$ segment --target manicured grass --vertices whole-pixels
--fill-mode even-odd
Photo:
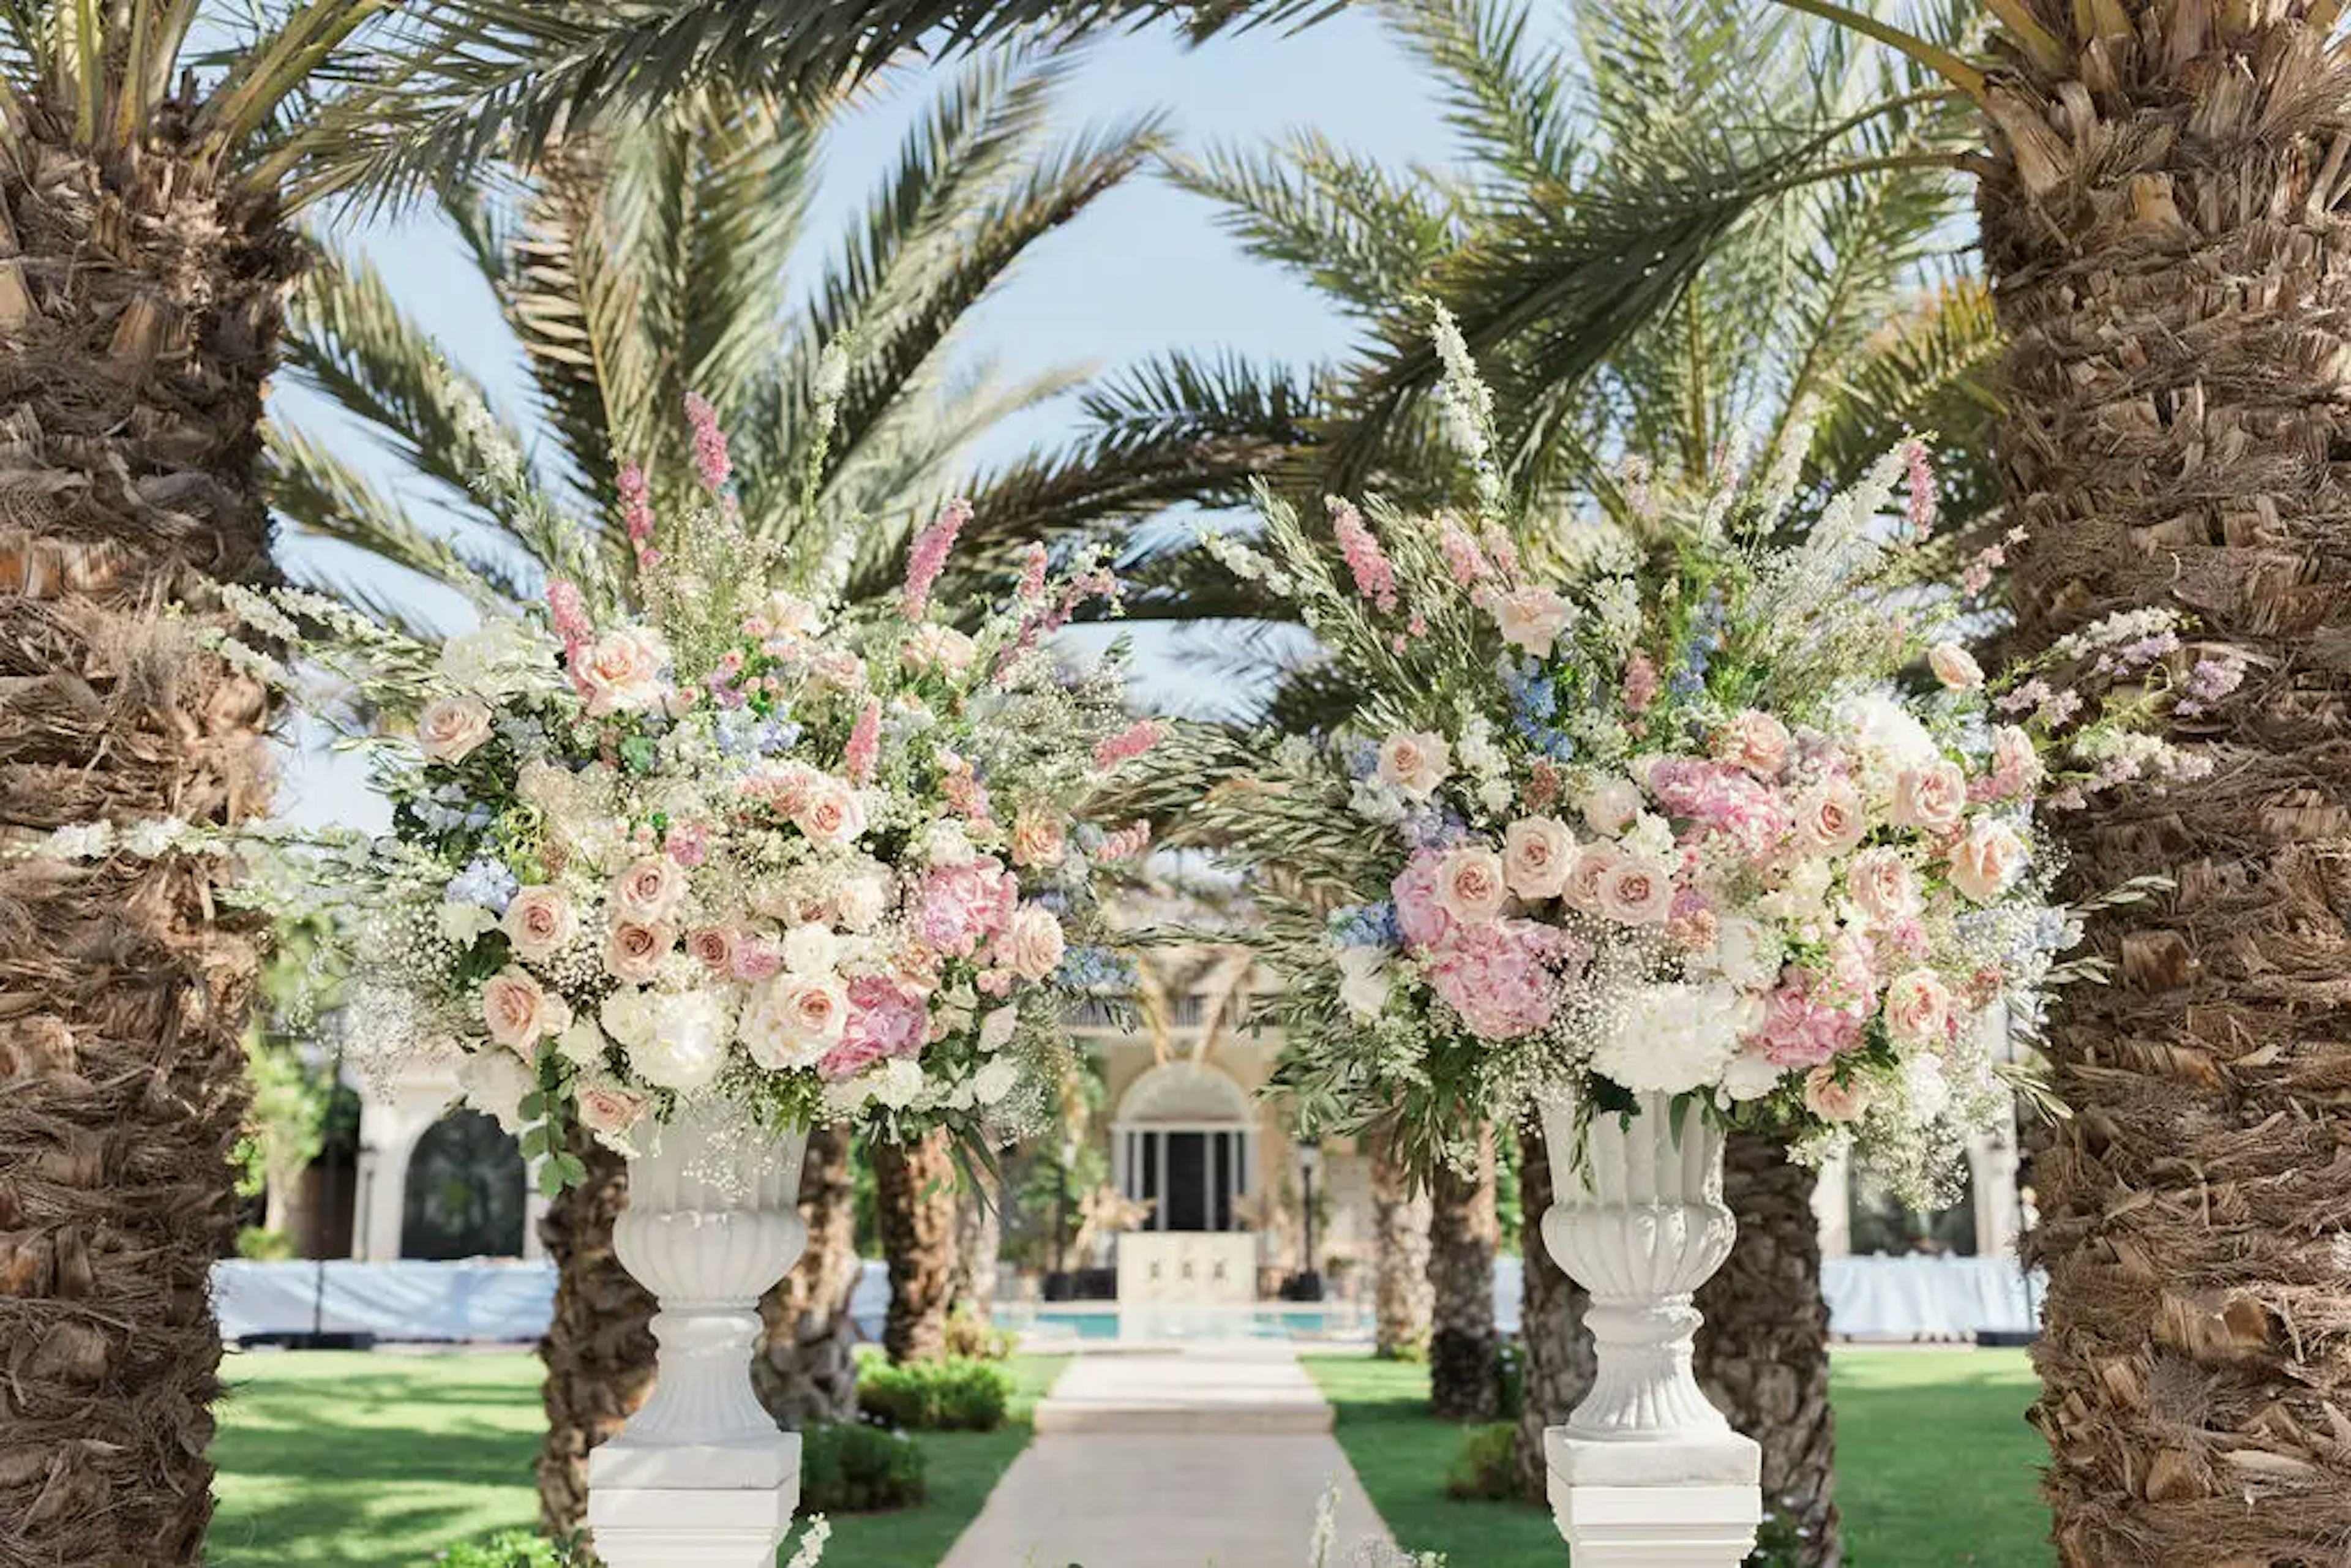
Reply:
[[[1838,1423],[1838,1491],[1854,1568],[1952,1568],[1967,1564],[2037,1568],[2053,1561],[2033,1469],[2046,1451],[2022,1417],[2036,1385],[2021,1351],[1841,1349],[1833,1359],[1833,1395]],[[1529,1505],[1455,1501],[1444,1493],[1444,1478],[1458,1448],[1459,1428],[1426,1417],[1426,1368],[1360,1357],[1306,1357],[1306,1365],[1336,1408],[1338,1438],[1374,1503],[1405,1548],[1446,1552],[1457,1568],[1529,1568],[1562,1563],[1564,1553],[1547,1512]]]
[[[231,1391],[215,1446],[220,1506],[210,1536],[209,1560],[222,1568],[413,1568],[452,1542],[536,1521],[532,1468],[542,1427],[538,1362],[528,1353],[423,1354],[382,1353],[254,1354],[231,1357],[223,1373]],[[1067,1357],[1017,1357],[1008,1364],[1017,1384],[1012,1420],[996,1433],[924,1435],[931,1496],[922,1507],[900,1513],[838,1519],[829,1560],[870,1568],[934,1568],[1029,1437],[1029,1409],[1064,1366]]]

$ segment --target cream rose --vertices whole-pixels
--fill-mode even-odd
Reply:
[[[1668,868],[1655,860],[1635,856],[1621,861],[1600,876],[1597,890],[1601,912],[1612,918],[1631,925],[1662,925],[1671,911],[1675,892]]]
[[[559,998],[551,998],[535,978],[518,966],[509,965],[485,982],[480,997],[480,1007],[491,1040],[528,1058],[535,1053],[538,1041],[548,1034],[559,1032],[570,1022],[568,1008],[559,1013]]]
[[[486,705],[470,695],[437,698],[423,710],[416,724],[415,737],[420,749],[428,760],[455,764],[472,753],[489,738],[491,732],[491,712]]]
[[[1449,850],[1437,868],[1436,901],[1447,915],[1465,925],[1478,925],[1499,917],[1509,899],[1502,859],[1489,848],[1464,845]]]
[[[757,987],[738,1025],[738,1035],[758,1065],[774,1071],[810,1067],[842,1037],[849,1019],[850,1005],[844,986],[836,978],[787,973],[772,977]]]
[[[1840,1084],[1831,1064],[1823,1063],[1813,1068],[1805,1077],[1804,1098],[1807,1108],[1826,1122],[1846,1124],[1857,1121],[1865,1112],[1872,1097],[1870,1088],[1858,1079]]]
[[[1979,904],[1988,904],[2001,895],[2022,870],[2029,855],[2025,842],[2014,830],[2003,822],[1979,822],[1952,852],[1946,875],[1960,892]]]
[[[880,874],[863,874],[850,877],[841,882],[833,895],[833,911],[839,924],[851,932],[866,932],[881,919],[887,898],[887,886]]]
[[[1719,759],[1739,765],[1761,779],[1775,779],[1785,768],[1791,737],[1786,727],[1776,717],[1761,710],[1748,709],[1738,714],[1716,737],[1715,754]]]
[[[976,655],[976,644],[969,636],[953,628],[927,622],[918,628],[908,640],[902,652],[902,660],[907,668],[919,672],[935,668],[951,674],[961,674],[970,667]]]
[[[1050,911],[1033,904],[1019,906],[1003,940],[1003,960],[1020,977],[1033,982],[1046,979],[1062,961],[1065,940],[1060,921]]]
[[[1573,616],[1571,605],[1562,596],[1549,589],[1529,586],[1498,595],[1492,608],[1505,641],[1538,658],[1547,657]]]
[[[1916,969],[1898,977],[1888,986],[1884,1000],[1884,1014],[1889,1034],[1898,1041],[1913,1044],[1939,1043],[1944,1038],[1951,1014],[1951,995],[1940,977],[1933,970]]]
[[[795,826],[811,841],[836,848],[852,842],[863,830],[865,823],[863,809],[854,789],[840,779],[823,778],[812,782],[798,810],[791,814]]]
[[[647,856],[632,862],[613,880],[611,894],[616,911],[624,918],[646,924],[666,921],[676,910],[686,891],[686,873],[666,855]]]
[[[1042,868],[1058,865],[1065,855],[1065,831],[1058,811],[1030,803],[1022,807],[1016,818],[1009,847],[1010,859],[1016,866]]]
[[[1645,797],[1638,785],[1626,779],[1613,778],[1601,780],[1584,798],[1581,810],[1587,826],[1595,832],[1613,837],[1624,832],[1642,813]]]
[[[1615,847],[1606,844],[1588,844],[1578,850],[1562,891],[1562,899],[1571,906],[1589,914],[1601,912],[1601,885],[1609,873],[1626,857]]]
[[[664,695],[660,670],[669,654],[653,633],[638,628],[622,628],[597,640],[576,657],[570,668],[575,682],[585,698],[588,716],[598,717],[647,709],[656,705]]]
[[[526,961],[541,962],[554,957],[574,939],[579,925],[569,899],[560,889],[549,885],[531,885],[521,888],[511,900],[500,924],[516,955]]]
[[[1832,779],[1799,798],[1795,813],[1798,838],[1808,848],[1820,853],[1844,853],[1857,845],[1868,830],[1866,812],[1859,793],[1849,781],[1841,778]]]
[[[1538,900],[1560,896],[1572,868],[1577,846],[1570,829],[1554,818],[1541,815],[1514,821],[1505,831],[1503,855],[1503,881],[1510,892],[1524,899]]]
[[[1923,903],[1916,876],[1897,851],[1882,847],[1863,852],[1849,863],[1845,878],[1848,895],[1869,925],[1883,930],[1919,914]]]
[[[592,1133],[606,1136],[619,1136],[643,1117],[649,1103],[644,1096],[611,1085],[590,1085],[580,1089],[577,1095],[580,1122]]]
[[[467,1103],[496,1119],[501,1128],[509,1134],[520,1133],[524,1125],[519,1103],[538,1087],[534,1073],[513,1055],[502,1051],[467,1052],[456,1066],[456,1078]]]
[[[1965,647],[1954,642],[1946,642],[1934,645],[1928,653],[1931,671],[1946,688],[1954,691],[1972,690],[1983,685],[1984,673],[1978,662]]]
[[[1376,778],[1424,800],[1451,774],[1450,745],[1439,735],[1423,732],[1400,732],[1388,737],[1380,747]]]
[[[1957,766],[1946,761],[1923,768],[1904,769],[1897,777],[1889,815],[1896,826],[1913,826],[1932,832],[1949,831],[1959,825],[1969,800],[1964,774]]]
[[[662,962],[670,953],[675,939],[675,929],[664,923],[649,923],[623,918],[613,923],[603,956],[604,968],[614,977],[633,984],[648,984],[657,977]]]

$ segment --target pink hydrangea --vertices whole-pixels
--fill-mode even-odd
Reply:
[[[1643,713],[1654,701],[1660,688],[1660,679],[1655,665],[1645,653],[1636,653],[1628,660],[1624,679],[1623,697],[1627,711],[1635,715]]]
[[[1733,839],[1750,858],[1761,859],[1771,853],[1793,828],[1792,814],[1782,795],[1741,767],[1731,763],[1670,758],[1654,765],[1647,778],[1651,793],[1670,815],[1698,824],[1704,835],[1722,834]]]
[[[1458,926],[1438,901],[1444,852],[1426,848],[1416,853],[1393,883],[1391,890],[1396,907],[1398,926],[1407,942],[1416,948],[1432,949],[1447,944]]]
[[[818,1061],[819,1075],[831,1081],[853,1076],[882,1060],[916,1055],[929,1034],[929,1016],[923,998],[887,977],[875,975],[853,978],[847,987],[851,1011],[841,1040]]]
[[[1520,1038],[1549,1024],[1560,1002],[1560,986],[1548,963],[1561,954],[1562,933],[1532,921],[1501,920],[1462,932],[1426,971],[1432,986],[1479,1038],[1498,1040]]]
[[[979,856],[959,865],[933,867],[925,875],[916,894],[915,934],[925,946],[937,951],[968,958],[985,940],[1008,928],[1018,900],[1017,882],[993,856]]]
[[[1864,1020],[1859,1013],[1829,998],[1810,975],[1792,970],[1787,979],[1767,998],[1764,1020],[1750,1041],[1760,1042],[1766,1060],[1780,1067],[1810,1067],[1825,1061],[1861,1044]]]

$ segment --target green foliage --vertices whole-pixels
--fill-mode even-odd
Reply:
[[[1012,1331],[982,1322],[967,1303],[957,1303],[950,1312],[946,1332],[946,1348],[949,1358],[983,1362],[1005,1362],[1012,1356],[1018,1338]]]
[[[1517,1431],[1515,1422],[1499,1422],[1468,1426],[1462,1430],[1459,1450],[1447,1473],[1445,1490],[1448,1496],[1464,1500],[1506,1500],[1517,1496],[1515,1457]]]
[[[537,1532],[510,1529],[477,1541],[458,1543],[434,1554],[432,1562],[446,1568],[569,1568],[575,1561],[571,1554]]]
[[[282,1232],[256,1226],[246,1226],[239,1229],[235,1240],[238,1258],[255,1261],[283,1261],[296,1259],[298,1255],[295,1241]]]
[[[870,1419],[907,1430],[992,1431],[1005,1421],[1012,1394],[1012,1380],[998,1364],[960,1357],[893,1365],[875,1358],[861,1366],[858,1395],[861,1408]]]
[[[1526,1346],[1522,1337],[1515,1334],[1503,1339],[1498,1348],[1496,1374],[1499,1389],[1499,1412],[1505,1420],[1516,1421],[1524,1406],[1526,1363]]]
[[[829,1515],[873,1512],[905,1508],[922,1502],[927,1494],[925,1451],[906,1434],[861,1423],[828,1423],[810,1427],[803,1432],[800,1470],[801,1508],[804,1511]]]

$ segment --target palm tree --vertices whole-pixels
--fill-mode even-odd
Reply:
[[[223,18],[195,0],[25,0],[0,7],[0,420],[10,500],[0,521],[0,841],[8,850],[64,824],[165,817],[225,825],[264,808],[265,688],[206,651],[219,621],[213,584],[267,581],[269,531],[256,463],[263,392],[277,360],[283,298],[306,253],[290,224],[314,195],[323,105],[377,102],[402,58],[389,0],[287,0]],[[0,1134],[0,1333],[15,1357],[0,1456],[0,1558],[31,1563],[193,1563],[211,1509],[209,1443],[220,1346],[207,1282],[234,1226],[232,1151],[246,1098],[239,1041],[256,969],[251,925],[213,918],[221,866],[185,856],[28,862],[0,854],[0,1051],[11,1082]],[[190,40],[198,31],[234,50],[201,57]]]
[[[828,268],[803,291],[787,273],[822,159],[828,114],[716,91],[689,95],[658,116],[576,132],[487,200],[458,193],[445,206],[511,329],[552,441],[523,494],[474,482],[490,449],[523,450],[522,434],[491,415],[483,389],[398,307],[382,277],[355,258],[321,264],[294,306],[291,356],[298,375],[360,422],[458,521],[436,532],[306,431],[271,429],[272,499],[297,533],[336,541],[495,605],[533,599],[569,546],[559,515],[579,510],[611,518],[595,547],[615,557],[630,548],[615,501],[626,465],[637,465],[658,505],[695,482],[680,403],[698,392],[731,433],[736,515],[805,577],[831,557],[852,601],[892,591],[909,528],[957,484],[967,444],[1000,417],[1074,382],[1065,371],[1003,387],[955,373],[956,327],[1028,249],[1130,172],[1155,144],[1150,117],[1056,142],[1046,127],[1062,63],[1031,49],[985,56],[941,91]],[[1017,540],[1092,530],[1174,495],[1238,483],[1285,434],[1279,408],[1212,429],[1201,416],[1095,435],[1061,451],[1035,453],[967,485],[975,509],[950,569],[954,591],[976,590],[1013,569]],[[632,1406],[615,1388],[649,1386],[613,1346],[650,1358],[651,1341],[622,1327],[651,1310],[610,1256],[608,1194],[593,1183],[559,1197],[548,1224],[576,1264],[564,1288],[586,1303],[541,1345],[550,1381],[542,1510],[559,1534],[577,1527],[584,1456]],[[852,1415],[852,1380],[841,1375],[855,1261],[844,1184],[814,1155],[806,1171],[812,1254],[769,1301],[762,1381],[780,1418]],[[397,594],[331,577],[324,585],[395,614]],[[926,1179],[885,1189],[953,1209],[953,1190]],[[939,1228],[911,1217],[884,1232],[910,1242]],[[1147,407],[1112,390],[1094,394],[1102,406]],[[932,1280],[943,1267],[927,1258],[906,1279]]]
[[[1430,1347],[1431,1413],[1443,1419],[1489,1422],[1500,1412],[1499,1343],[1494,1304],[1495,1256],[1500,1237],[1497,1210],[1495,1129],[1489,1124],[1479,1127],[1466,1171],[1444,1161],[1429,1175],[1431,1207],[1427,1271],[1432,1301]]]
[[[1417,1358],[1427,1353],[1434,1298],[1428,1273],[1430,1252],[1430,1206],[1427,1187],[1405,1163],[1393,1133],[1374,1128],[1359,1139],[1368,1162],[1373,1208],[1375,1330],[1375,1354],[1384,1358]]]

